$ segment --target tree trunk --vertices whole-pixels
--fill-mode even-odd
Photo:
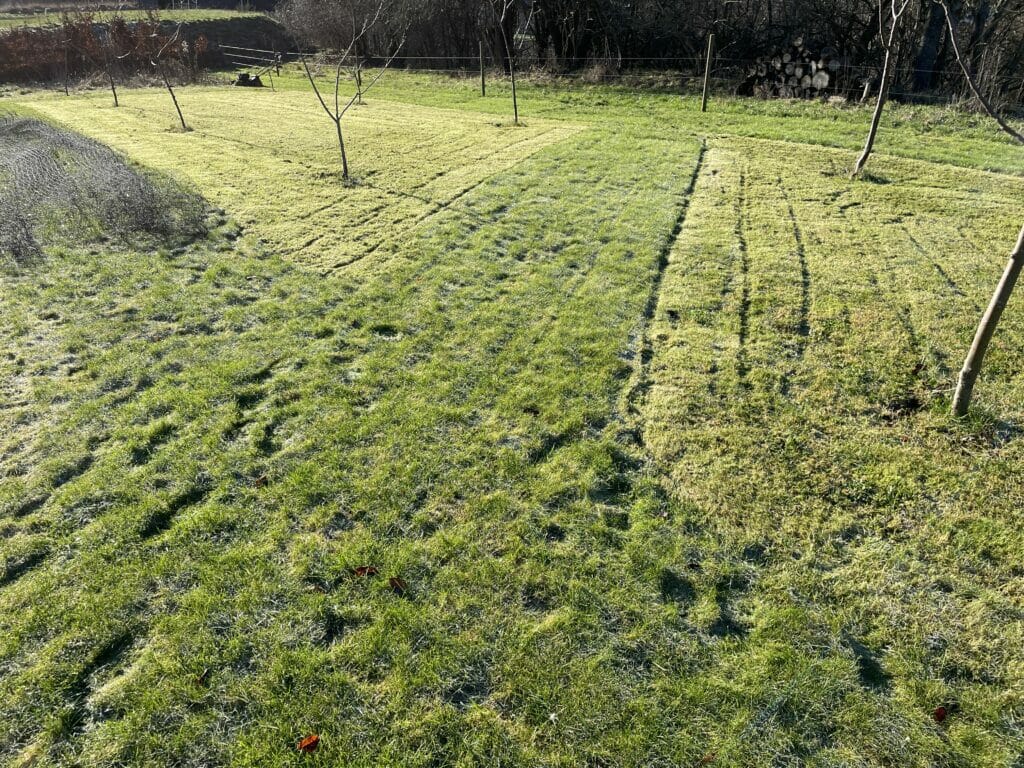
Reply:
[[[119,108],[119,100],[118,95],[112,73],[108,67],[106,71],[110,88],[112,92],[113,96],[114,104],[115,108]],[[180,115],[180,109],[179,111],[179,117]]]
[[[981,0],[974,14],[972,32],[968,47],[972,69],[976,72],[980,69],[981,58],[984,54],[985,44],[989,35],[987,28],[991,14],[991,9],[988,0]]]
[[[66,96],[69,96],[69,64],[68,45],[68,41],[65,39],[63,52],[64,56],[64,92]]]
[[[508,37],[503,24],[499,24],[499,28],[501,32],[502,41],[504,45],[508,70],[511,80],[512,97],[514,116],[514,124],[518,125],[519,123],[515,67],[513,55],[513,50],[509,43]]]
[[[171,97],[179,118],[182,128],[182,130],[187,132],[189,129],[184,118],[177,99],[168,77],[163,63],[158,61],[158,67],[165,85]]]
[[[873,149],[885,103],[888,95],[892,54],[891,49],[887,47],[880,84],[875,108],[867,139],[862,153],[858,159],[851,174],[851,178],[857,177],[862,171]]]
[[[518,126],[519,122],[517,92],[515,67],[514,62],[510,56],[509,60],[511,83],[513,105],[514,117],[514,124]]]
[[[913,92],[920,92],[928,90],[933,86],[940,48],[946,31],[945,20],[940,7],[930,0],[925,0],[927,4],[927,22],[918,53],[914,63],[912,86]]]
[[[1022,227],[1017,243],[989,305],[981,321],[959,377],[958,384],[952,407],[953,414],[958,417],[963,417],[968,412],[975,383],[981,370],[987,349],[1019,276],[1024,263],[1024,227]]]
[[[343,179],[347,180],[349,177],[349,169],[347,161],[347,155],[342,131],[340,118],[334,120],[336,127],[337,136],[343,167]]]

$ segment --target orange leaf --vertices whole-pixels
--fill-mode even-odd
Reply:
[[[364,565],[355,568],[353,572],[357,577],[364,577],[376,575],[380,572],[378,570],[375,566],[369,565]]]
[[[317,750],[320,742],[320,736],[317,734],[311,734],[301,740],[297,746],[298,751],[305,753],[311,753]]]

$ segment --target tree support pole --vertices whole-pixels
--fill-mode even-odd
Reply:
[[[486,76],[485,69],[484,46],[482,39],[479,43],[479,59],[480,73],[481,95],[482,97],[486,97]]]
[[[952,407],[954,416],[961,417],[967,414],[970,404],[974,386],[982,367],[987,349],[1019,276],[1024,265],[1024,227],[1022,227],[1017,243],[989,305],[982,319],[958,380],[958,384]]]
[[[701,105],[701,113],[706,112],[709,93],[709,83],[713,49],[715,36],[713,32],[709,36],[705,67],[704,73],[703,86]]]

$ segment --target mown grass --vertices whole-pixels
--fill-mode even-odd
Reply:
[[[156,16],[160,21],[175,22],[196,22],[258,17],[264,15],[257,13],[218,9],[169,9],[160,11]],[[0,29],[45,27],[59,25],[62,21],[62,14],[54,12],[22,13],[0,12]],[[96,21],[102,22],[116,15],[129,21],[149,19],[149,12],[142,10],[123,10],[118,12],[106,11],[99,11],[92,14]]]
[[[821,146],[857,150],[861,149],[873,105],[833,104],[738,98],[716,93],[706,114],[701,114],[699,84],[681,82],[678,91],[621,86],[589,85],[538,76],[520,79],[523,117],[593,122],[656,135],[736,136],[769,139],[796,144],[785,151],[813,155]],[[985,116],[952,108],[890,103],[884,113],[877,151],[881,156],[897,156],[1020,175],[1024,173],[1024,160],[1018,146]],[[487,98],[480,98],[479,83],[470,71],[467,76],[403,73],[382,79],[374,91],[375,97],[512,117],[509,81],[490,75]],[[276,82],[280,88],[307,91],[308,85],[297,70],[288,69]],[[1018,129],[1024,129],[1024,120],[1009,118]]]
[[[310,94],[286,77],[276,93],[190,87],[179,94],[194,133],[176,133],[166,94],[130,91],[117,112],[99,95],[31,98],[32,109],[93,136],[201,191],[216,206],[210,238],[175,251],[139,252],[97,244],[51,251],[45,263],[0,277],[0,372],[4,426],[0,441],[0,745],[13,764],[60,765],[1015,765],[1024,749],[1024,574],[1020,570],[1022,322],[1011,308],[999,333],[971,420],[959,424],[945,414],[953,373],[1019,224],[1023,189],[1022,170],[1020,152],[980,122],[930,111],[930,132],[889,124],[866,181],[846,180],[864,111],[727,103],[705,118],[679,97],[530,85],[523,89],[525,128],[508,126],[501,86],[481,100],[463,82],[394,74],[347,120],[356,186],[341,185],[329,125]],[[298,754],[297,740],[314,731],[323,738],[317,753]]]

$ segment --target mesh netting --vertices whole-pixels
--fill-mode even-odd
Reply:
[[[153,179],[130,168],[121,157],[99,143],[31,118],[0,118],[0,257],[11,258],[20,265],[39,255],[46,244],[112,238],[129,242],[142,235],[168,239],[195,234],[202,229],[203,209],[202,200],[165,181]]]

